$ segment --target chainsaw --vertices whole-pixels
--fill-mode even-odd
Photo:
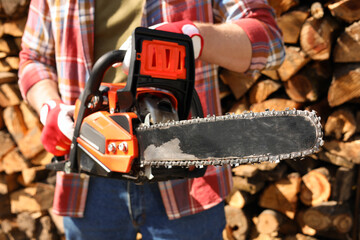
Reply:
[[[194,86],[195,72],[194,56],[192,42],[189,36],[139,27],[133,32],[129,71],[126,83],[101,83],[104,75],[113,64],[124,62],[126,51],[117,50],[106,53],[95,63],[87,83],[76,104],[74,134],[68,159],[61,161],[55,161],[48,165],[48,169],[70,172],[84,172],[92,175],[130,180],[140,183],[160,181],[183,178],[191,178],[203,176],[208,165],[220,166],[225,165],[238,166],[242,164],[249,164],[267,162],[277,162],[281,160],[301,158],[319,151],[323,143],[320,120],[314,111],[287,109],[283,111],[245,112],[241,114],[227,114],[223,116],[203,116],[202,106]]]

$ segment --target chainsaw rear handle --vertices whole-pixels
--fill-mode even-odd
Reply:
[[[122,62],[125,56],[126,51],[122,50],[115,50],[105,54],[97,60],[93,67],[89,78],[86,84],[84,89],[79,98],[80,100],[78,113],[75,124],[74,131],[71,148],[69,156],[69,160],[70,166],[65,166],[65,170],[69,172],[78,172],[77,155],[77,139],[79,136],[82,122],[84,118],[96,109],[91,109],[87,106],[92,100],[93,97],[101,98],[101,95],[99,89],[103,78],[106,72],[113,64],[117,63]]]

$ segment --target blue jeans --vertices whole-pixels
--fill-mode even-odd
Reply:
[[[144,240],[151,239],[159,240],[182,239],[190,240],[195,239],[217,240],[222,239],[222,231],[225,226],[224,202],[210,209],[197,214],[173,220],[169,220],[165,212],[158,186],[158,184],[152,184],[136,185],[131,182],[119,180],[95,177],[91,177],[90,181],[84,218],[76,218],[64,217],[64,223],[66,239],[69,240],[81,239],[88,240],[96,239],[101,240],[114,239],[135,240],[137,231],[141,233]]]

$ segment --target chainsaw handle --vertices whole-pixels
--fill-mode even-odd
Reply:
[[[77,172],[78,168],[77,163],[77,139],[79,136],[82,122],[85,117],[91,113],[95,109],[89,109],[88,105],[94,96],[98,96],[100,95],[99,91],[100,85],[104,76],[106,72],[113,64],[117,63],[122,62],[125,56],[126,51],[122,50],[115,50],[107,53],[98,59],[94,65],[89,78],[82,93],[79,98],[80,102],[78,114],[76,120],[70,153],[69,158],[70,163],[69,170],[71,172]]]

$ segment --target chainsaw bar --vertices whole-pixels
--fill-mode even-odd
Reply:
[[[234,167],[243,164],[269,162],[276,162],[287,159],[301,158],[319,151],[323,143],[320,119],[314,111],[310,112],[305,110],[288,110],[282,111],[267,111],[258,113],[252,112],[246,112],[242,114],[230,114],[222,116],[209,116],[205,118],[200,118],[147,125],[143,124],[136,128],[136,134],[139,142],[140,166],[165,167],[181,166],[186,167],[192,166],[199,167],[210,165],[220,165],[229,164]]]

